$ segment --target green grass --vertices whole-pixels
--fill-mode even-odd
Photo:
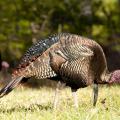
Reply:
[[[115,86],[109,87],[103,86],[105,87],[100,87],[99,93],[99,97],[96,108],[92,106],[92,91],[91,87],[86,88],[82,89],[79,89],[77,93],[79,98],[79,108],[75,109],[73,105],[73,101],[70,89],[69,88],[63,89],[60,93],[60,98],[57,110],[53,110],[52,104],[53,106],[54,92],[56,91],[51,88],[41,87],[43,88],[37,89],[36,89],[20,87],[16,89],[8,95],[3,98],[0,99],[0,120],[120,120],[120,88],[119,86]],[[105,98],[106,98],[105,105],[104,105],[100,102]]]

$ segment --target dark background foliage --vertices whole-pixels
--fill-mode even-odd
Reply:
[[[120,68],[120,12],[120,0],[1,0],[0,3],[0,50],[2,58],[10,63],[10,67],[13,68],[19,60],[25,51],[30,45],[38,40],[51,34],[62,32],[68,32],[85,36],[93,39],[100,43],[104,49],[107,59],[109,65],[109,69],[112,70]]]

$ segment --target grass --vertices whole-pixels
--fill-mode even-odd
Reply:
[[[80,89],[79,89],[77,93],[79,98],[79,108],[75,109],[73,105],[73,101],[70,89],[69,88],[63,89],[60,93],[60,98],[57,110],[53,110],[52,104],[53,106],[54,92],[56,91],[51,88],[43,87],[39,89],[34,89],[30,88],[20,87],[16,89],[8,95],[0,99],[0,120],[120,120],[120,88],[119,86],[115,86],[109,87],[103,86],[105,87],[100,87],[99,93],[99,97],[96,108],[92,106],[92,91],[91,87]],[[101,103],[101,101],[106,98],[106,100],[104,104]]]

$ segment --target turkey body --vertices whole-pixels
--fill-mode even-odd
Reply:
[[[42,40],[38,42],[28,49],[28,50],[22,58],[19,64],[12,74],[13,78],[12,82],[5,86],[0,92],[0,96],[2,97],[7,94],[21,82],[23,78],[27,78],[34,77],[41,79],[45,79],[48,78],[52,80],[54,80],[51,78],[60,78],[58,79],[53,79],[60,81],[64,83],[68,86],[72,88],[70,89],[76,90],[80,88],[86,87],[94,83],[97,84],[104,84],[109,80],[110,76],[107,69],[107,65],[104,53],[100,45],[94,41],[90,39],[82,37],[81,36],[67,33],[62,33],[60,34],[54,35]]]
[[[87,87],[87,86],[92,84],[94,79],[94,75],[93,72],[92,72],[90,67],[92,67],[88,64],[90,63],[90,59],[83,59],[79,60],[79,59],[74,61],[68,62],[64,65],[61,66],[60,72],[60,76],[62,76],[62,79],[65,84],[66,82],[66,85],[71,87],[73,89],[77,89],[85,87]]]
[[[98,47],[102,48],[95,42],[89,39],[81,37],[76,35],[63,33],[59,35],[53,36],[40,42],[38,45],[38,43],[30,48],[23,57],[18,67],[18,69],[16,69],[14,73],[17,73],[13,75],[16,76],[20,75],[20,74],[25,76],[23,77],[35,77],[41,79],[50,78],[59,76],[60,81],[64,82],[67,85],[74,89],[79,89],[77,88],[85,87],[93,83],[95,79],[95,74],[97,78],[98,79],[101,79],[102,74],[106,67],[105,60],[103,60],[101,64],[104,64],[101,66],[99,62],[101,58],[101,57],[105,57],[100,55],[99,50],[97,54],[92,52],[97,52],[97,47]],[[96,56],[94,55],[98,54],[99,58],[92,56]],[[99,73],[95,70],[98,69]],[[101,70],[103,65],[103,70],[99,71]],[[39,50],[37,52],[36,48],[37,49]],[[60,53],[58,55],[57,51],[58,52]],[[100,74],[98,78],[98,74]],[[48,54],[51,53],[52,55]],[[96,60],[99,59],[98,61]]]

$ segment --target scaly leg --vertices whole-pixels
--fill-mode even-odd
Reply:
[[[98,84],[95,84],[94,82],[93,87],[93,106],[95,106],[98,98]]]
[[[72,89],[72,95],[74,100],[74,104],[75,108],[78,108],[78,103],[77,92],[76,91],[78,90]]]
[[[56,109],[58,104],[59,96],[60,91],[65,85],[66,84],[62,83],[60,81],[57,83],[57,87],[56,87],[54,99],[53,108]]]

